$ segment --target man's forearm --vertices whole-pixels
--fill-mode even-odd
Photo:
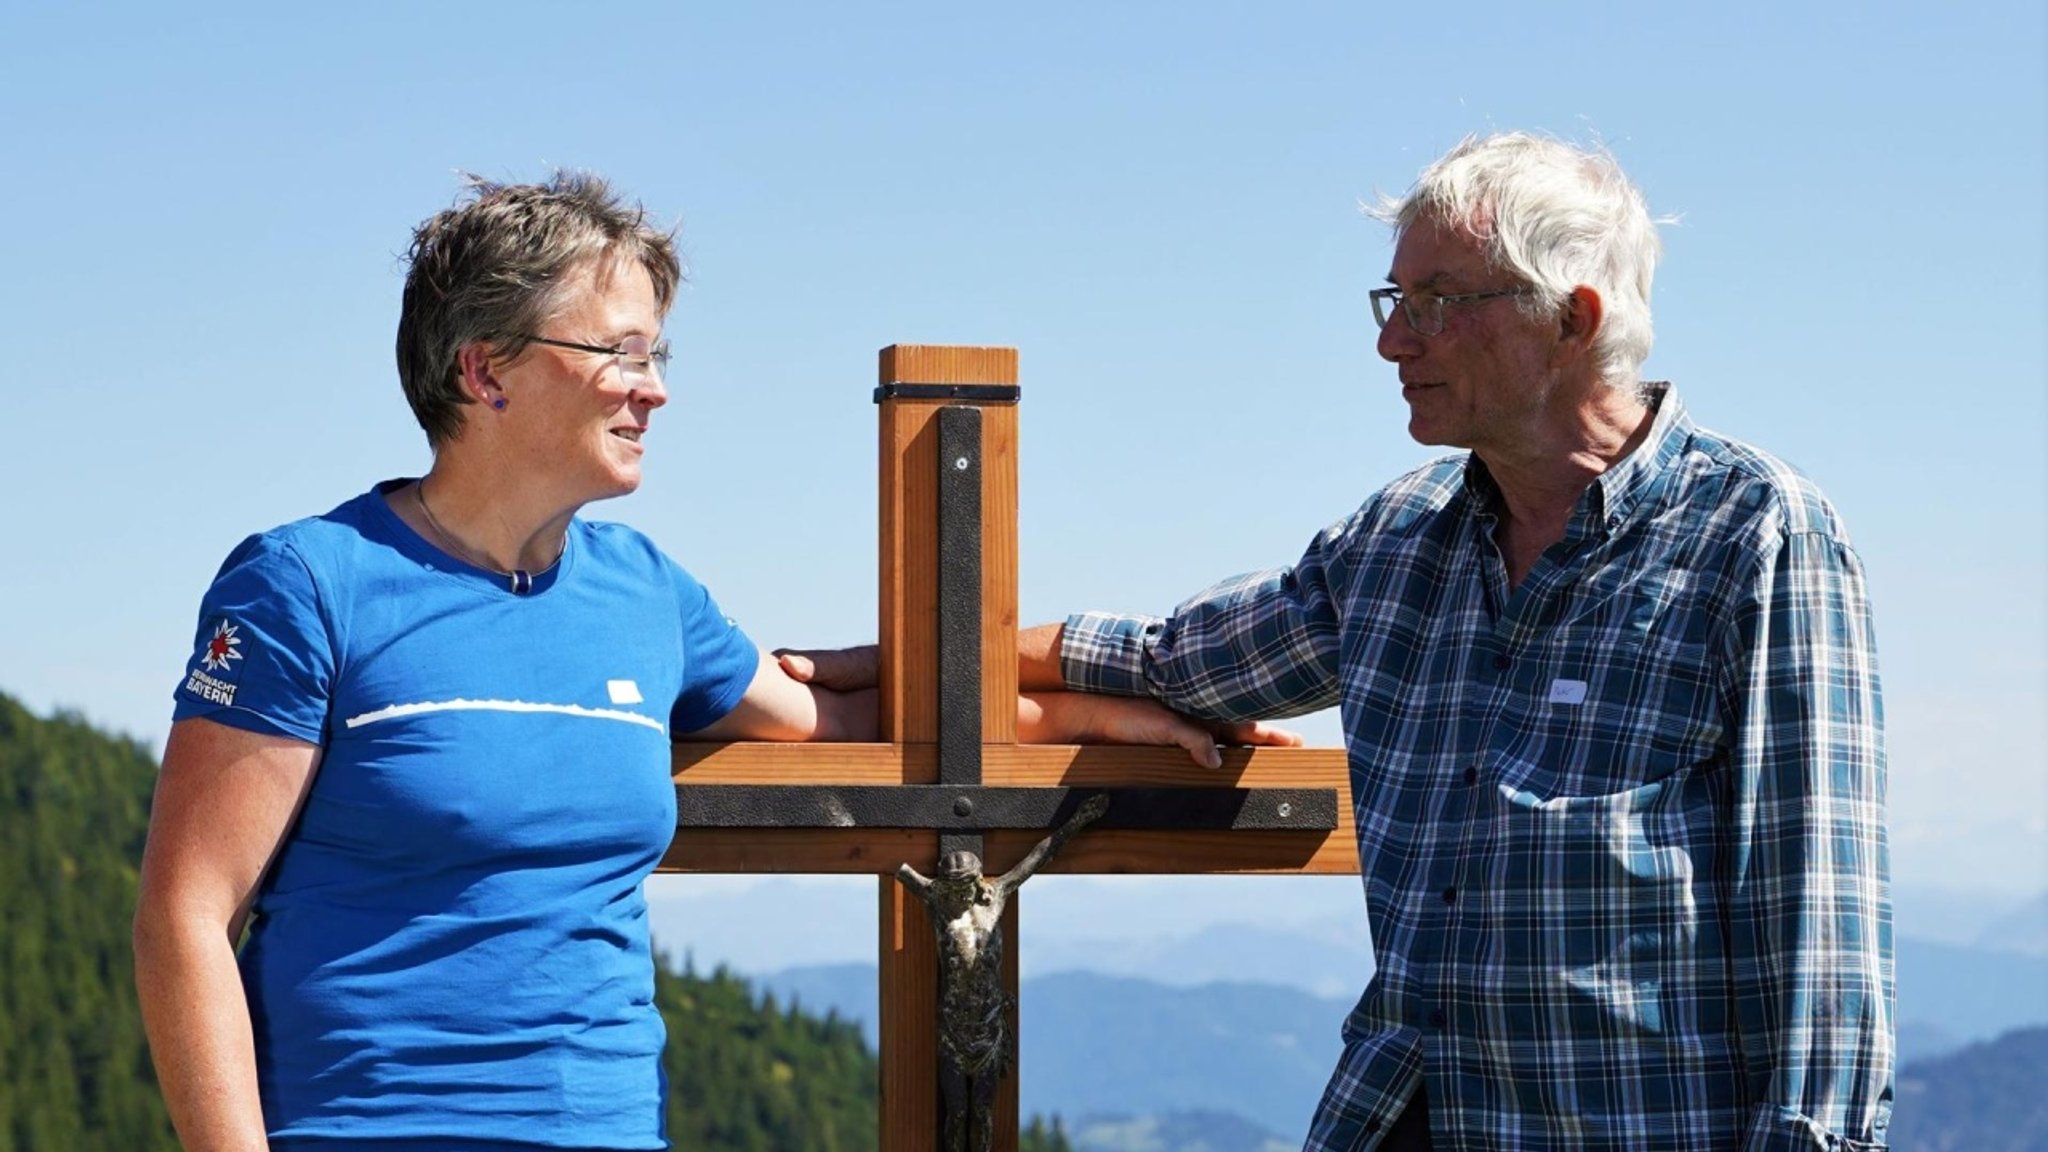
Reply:
[[[1053,691],[1066,689],[1060,658],[1065,623],[1054,623],[1021,630],[1018,635],[1019,689],[1025,691]]]
[[[871,688],[842,692],[820,689],[813,690],[814,703],[817,710],[817,724],[809,739],[818,741],[865,742],[876,740],[878,731],[878,690]]]

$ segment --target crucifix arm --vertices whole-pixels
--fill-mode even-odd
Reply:
[[[896,876],[902,884],[923,900],[929,902],[929,895],[933,882],[918,872],[908,863],[900,864]]]
[[[1006,898],[1054,857],[1074,835],[1101,816],[1109,807],[1109,799],[1106,795],[1098,793],[1087,800],[1076,812],[1044,839],[1040,840],[1025,858],[995,881]]]

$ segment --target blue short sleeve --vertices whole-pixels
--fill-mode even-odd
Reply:
[[[680,615],[679,627],[684,657],[684,684],[669,718],[671,735],[697,731],[721,719],[736,706],[752,682],[759,665],[758,648],[736,623],[723,613],[707,591],[694,577],[671,562],[669,566]]]
[[[334,661],[331,637],[319,611],[317,593],[309,570],[288,544],[269,534],[249,537],[230,554],[202,601],[192,656],[175,694],[174,721],[201,716],[245,730],[285,736],[316,744],[323,743],[333,683]]]

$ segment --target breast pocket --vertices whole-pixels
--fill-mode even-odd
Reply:
[[[1712,787],[1699,774],[1687,774],[1604,795],[1545,797],[1505,784],[1496,790],[1496,824],[1503,848],[1491,889],[1510,971],[1522,965],[1550,988],[1588,1036],[1619,1028],[1642,1037],[1662,1034],[1675,1001],[1684,1001],[1695,983],[1700,934],[1698,887],[1711,855]]]

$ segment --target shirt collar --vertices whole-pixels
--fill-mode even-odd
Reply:
[[[1649,382],[1642,385],[1645,401],[1654,414],[1649,432],[1634,451],[1596,478],[1580,499],[1566,527],[1566,539],[1611,535],[1660,487],[1691,436],[1693,426],[1674,385],[1667,382]],[[1501,498],[1497,484],[1477,454],[1468,454],[1465,466],[1466,491],[1476,513],[1490,518],[1498,515]]]

